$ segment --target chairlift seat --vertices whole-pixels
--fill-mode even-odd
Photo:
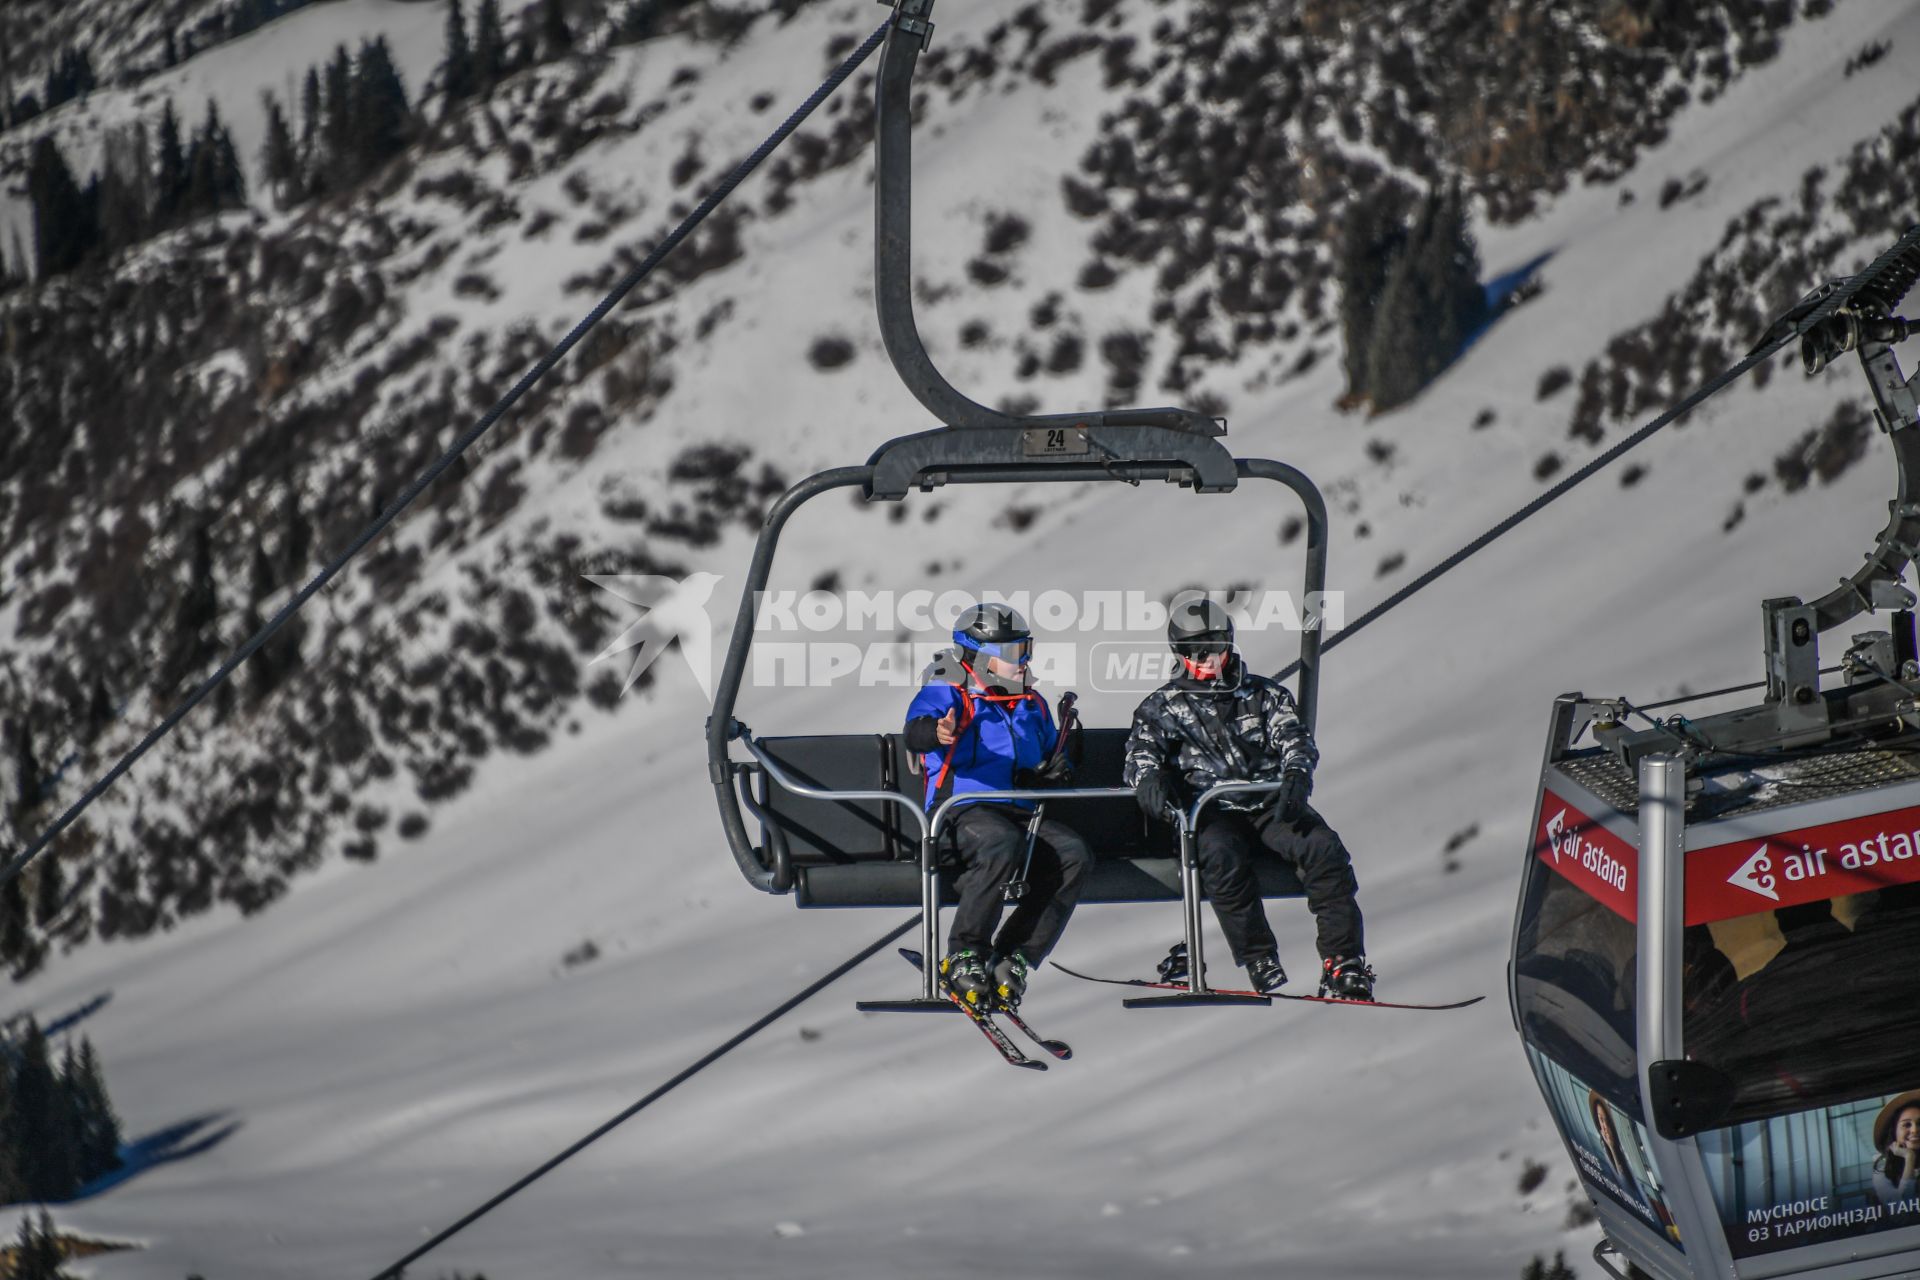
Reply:
[[[794,874],[796,904],[802,907],[914,906],[920,904],[918,830],[898,806],[883,801],[801,797],[768,780],[760,804],[763,845],[777,832],[784,838]],[[1083,904],[1179,900],[1180,880],[1172,828],[1145,822],[1131,796],[1059,799],[1049,804],[1049,815],[1071,826],[1087,841],[1097,860],[1081,896]],[[913,771],[903,734],[823,735],[761,739],[759,745],[798,782],[838,790],[890,790],[917,800],[923,795],[924,776]],[[1084,754],[1074,782],[1082,787],[1121,786],[1126,729],[1085,729]],[[1260,858],[1255,869],[1264,897],[1298,897],[1304,892],[1292,868],[1275,858]],[[942,899],[956,902],[950,852],[943,850]]]

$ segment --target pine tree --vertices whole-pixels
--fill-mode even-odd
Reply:
[[[1366,359],[1368,390],[1375,412],[1385,412],[1411,399],[1426,382],[1420,371],[1431,363],[1427,348],[1430,341],[1421,270],[1426,243],[1431,233],[1433,201],[1427,201],[1400,251],[1390,261],[1369,336]]]
[[[559,58],[570,52],[573,44],[573,35],[566,21],[562,0],[543,0],[540,15],[541,40],[548,58]]]
[[[75,1137],[69,1107],[51,1062],[47,1042],[38,1025],[30,1020],[16,1071],[14,1093],[22,1179],[29,1198],[44,1202],[64,1200],[72,1195],[78,1185]]]
[[[70,1045],[63,1066],[63,1085],[67,1094],[75,1137],[78,1179],[84,1184],[120,1167],[121,1129],[109,1097],[96,1053],[89,1039],[84,1036],[77,1055]]]
[[[217,177],[217,160],[203,130],[194,135],[188,148],[186,159],[186,183],[179,210],[182,220],[190,220],[218,207]]]
[[[149,234],[150,160],[144,123],[136,122],[129,126],[108,131],[104,145],[104,162],[100,175],[99,232],[101,248],[108,254],[138,243]]]
[[[249,600],[256,608],[276,590],[278,584],[272,561],[263,544],[257,541],[254,546],[249,569]]]
[[[209,110],[207,123],[208,145],[213,155],[216,200],[218,208],[242,208],[246,202],[244,171],[230,134],[215,114],[213,102],[209,99]]]
[[[362,44],[354,73],[351,150],[355,158],[356,176],[367,174],[404,149],[411,120],[407,97],[383,36]]]
[[[662,0],[631,0],[618,22],[614,34],[615,43],[630,43],[649,39],[658,33],[663,13]]]
[[[1523,1269],[1522,1280],[1576,1280],[1576,1273],[1566,1264],[1563,1251],[1557,1251],[1550,1265],[1541,1255],[1535,1255]]]
[[[497,0],[479,0],[474,47],[474,74],[477,92],[488,95],[506,73],[506,42]]]
[[[103,676],[96,675],[91,686],[85,716],[85,732],[89,741],[97,738],[116,717],[114,706]]]
[[[1465,201],[1457,189],[1431,193],[1423,203],[1413,229],[1389,270],[1368,348],[1368,375],[1375,411],[1386,411],[1413,398],[1458,355],[1466,340],[1475,332],[1484,314],[1484,294],[1478,281],[1479,257],[1466,222]]]
[[[16,795],[13,799],[15,816],[28,815],[38,804],[42,796],[43,770],[37,754],[31,724],[23,718],[10,723],[14,766]]]
[[[351,149],[352,125],[352,63],[346,47],[343,43],[337,47],[323,74],[323,113],[320,134],[320,151],[324,158],[318,168],[327,174],[327,189],[338,190],[350,185],[353,179]]]
[[[73,1280],[61,1267],[61,1248],[50,1216],[42,1208],[36,1221],[30,1218],[22,1221],[20,1239],[14,1250],[15,1259],[9,1280]]]
[[[164,105],[157,142],[153,199],[152,226],[156,231],[172,226],[181,215],[187,192],[187,158],[184,150],[177,116],[170,98]]]
[[[34,920],[43,929],[57,918],[64,904],[64,875],[60,862],[55,854],[49,851],[39,857],[34,866],[35,878]]]
[[[302,196],[299,158],[289,126],[276,98],[269,92],[265,97],[267,131],[262,152],[262,168],[268,182],[271,195],[277,205],[283,208],[299,202]]]
[[[45,105],[47,110],[91,92],[95,85],[93,71],[85,52],[69,49],[63,50],[49,71],[45,83]]]
[[[0,886],[0,961],[18,973],[32,968],[35,942],[30,925],[27,897],[20,877],[15,877]]]
[[[1480,282],[1481,267],[1477,245],[1471,233],[1466,200],[1458,183],[1451,184],[1439,202],[1434,238],[1429,250],[1437,307],[1436,348],[1444,354],[1442,365],[1456,357],[1484,322],[1486,315],[1485,291]]]
[[[35,145],[28,167],[28,192],[32,211],[37,274],[43,279],[66,272],[81,262],[92,247],[93,239],[84,195],[58,146],[51,136],[43,136]]]
[[[182,202],[182,213],[190,217],[244,205],[244,178],[231,138],[219,118],[216,105],[210,98],[205,120],[193,139],[186,160],[186,193]]]
[[[5,30],[0,27],[0,128],[8,127],[17,122],[10,118],[13,105],[13,71],[11,45]]]
[[[445,51],[440,69],[440,81],[443,94],[449,107],[472,95],[475,87],[475,70],[472,49],[467,36],[461,0],[448,0],[448,10],[445,41]]]
[[[24,1188],[20,1179],[18,1159],[19,1143],[15,1126],[15,1109],[13,1103],[13,1073],[10,1061],[11,1045],[0,1036],[0,1205],[16,1203],[25,1198]]]
[[[173,645],[161,667],[159,692],[171,692],[189,675],[202,666],[215,650],[214,624],[219,614],[218,590],[215,580],[210,526],[201,523],[194,532],[192,558],[186,583],[176,610],[172,631]]]
[[[321,126],[321,85],[318,67],[310,67],[303,82],[302,99],[302,121],[301,142],[310,152]]]
[[[1358,198],[1347,212],[1336,252],[1336,265],[1342,293],[1340,310],[1349,398],[1357,402],[1370,395],[1371,381],[1368,362],[1372,335],[1390,265],[1405,241],[1397,187],[1389,185],[1370,195]]]

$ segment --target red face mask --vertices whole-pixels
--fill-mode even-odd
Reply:
[[[1226,648],[1200,658],[1182,655],[1181,661],[1190,678],[1203,681],[1219,679],[1224,671],[1228,654]]]

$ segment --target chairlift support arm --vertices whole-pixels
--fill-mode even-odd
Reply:
[[[956,390],[934,365],[919,334],[913,309],[911,164],[912,160],[912,81],[918,58],[930,39],[933,0],[897,0],[893,27],[884,49],[876,89],[875,294],[882,339],[894,367],[910,392],[945,426],[959,429],[1136,426],[1152,426],[1206,436],[1224,435],[1224,426],[1209,416],[1188,409],[1160,408],[1079,414],[1011,415],[986,407]]]

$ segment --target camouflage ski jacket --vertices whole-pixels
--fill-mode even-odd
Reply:
[[[1153,692],[1137,707],[1127,743],[1123,781],[1131,787],[1148,771],[1171,767],[1195,796],[1220,781],[1271,781],[1288,769],[1312,771],[1319,756],[1288,689],[1276,681],[1246,670],[1236,661],[1221,681],[1194,681],[1182,675]],[[1223,796],[1215,805],[1244,812],[1264,808],[1271,796]]]

